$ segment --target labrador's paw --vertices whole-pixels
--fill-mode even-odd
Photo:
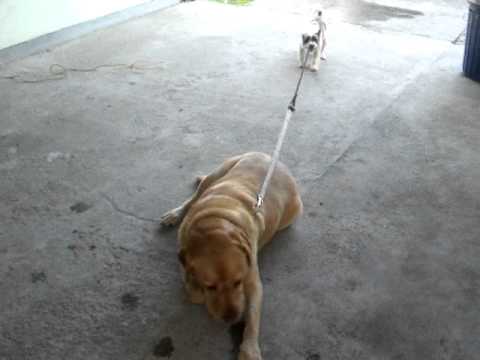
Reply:
[[[258,344],[255,343],[245,342],[240,346],[240,350],[238,360],[262,360],[262,357],[260,349]]]
[[[181,208],[176,208],[167,212],[160,218],[160,222],[162,226],[169,227],[175,226],[180,222],[181,218]]]

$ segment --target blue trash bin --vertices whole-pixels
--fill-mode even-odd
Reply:
[[[463,68],[464,74],[468,77],[474,80],[480,81],[480,0],[468,0],[470,6],[469,11],[468,22],[466,34],[465,48]]]

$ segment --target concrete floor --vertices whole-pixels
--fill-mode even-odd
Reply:
[[[271,151],[297,77],[296,51],[300,28],[311,8],[323,3],[329,22],[329,57],[318,74],[307,73],[282,157],[300,183],[306,212],[294,227],[279,235],[260,257],[265,291],[261,341],[264,359],[475,360],[480,352],[480,156],[480,85],[461,76],[463,46],[457,40],[465,25],[466,4],[464,0],[422,1],[389,1],[389,7],[364,1],[257,1],[253,6],[240,8],[200,1],[187,3],[93,33],[0,68],[2,75],[18,73],[25,79],[42,78],[52,62],[75,68],[124,62],[156,68],[104,68],[88,73],[69,72],[64,80],[30,84],[0,79],[0,359],[70,359],[235,359],[235,332],[209,318],[204,308],[186,302],[176,257],[176,231],[160,232],[154,219],[184,199],[192,191],[193,175],[210,170],[226,156],[252,150]]]

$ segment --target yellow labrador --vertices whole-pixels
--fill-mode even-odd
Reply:
[[[275,233],[289,226],[302,212],[302,203],[296,182],[284,164],[278,163],[273,175],[263,206],[259,212],[255,211],[256,196],[268,169],[271,159],[269,155],[251,152],[227,159],[223,164],[209,175],[198,178],[199,184],[193,196],[178,207],[163,215],[161,221],[163,225],[173,226],[181,222],[178,234],[180,248],[179,257],[185,271],[185,288],[192,302],[205,304],[212,317],[223,320],[228,323],[235,323],[244,317],[245,327],[238,360],[261,360],[261,354],[258,342],[262,296],[262,287],[257,260],[257,252],[271,240]]]

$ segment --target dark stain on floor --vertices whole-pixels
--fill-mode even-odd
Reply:
[[[129,292],[122,294],[121,301],[124,309],[131,310],[135,310],[138,306],[139,301],[139,297],[133,293]]]
[[[33,283],[42,282],[46,282],[47,278],[47,277],[44,271],[40,271],[36,272],[32,272],[31,275],[31,282]]]
[[[153,354],[157,357],[165,357],[170,358],[174,351],[174,349],[173,342],[171,337],[167,336],[168,337],[163,337],[155,346],[153,350]]]
[[[305,360],[321,360],[321,358],[320,354],[316,353],[311,353],[313,354],[307,354],[307,358],[306,356]]]
[[[81,213],[82,213],[90,209],[92,206],[84,202],[80,201],[71,206],[70,209],[72,212]]]
[[[238,355],[243,338],[243,334],[245,326],[245,322],[240,322],[235,324],[234,324],[229,328],[229,332],[231,340],[233,346],[231,351],[232,355],[232,359],[236,359]]]
[[[392,6],[383,5],[363,0],[357,0],[354,5],[346,7],[345,12],[347,22],[360,24],[371,21],[387,21],[393,18],[410,19],[424,15],[424,13],[420,11]],[[333,0],[329,7],[340,6],[343,4]]]

